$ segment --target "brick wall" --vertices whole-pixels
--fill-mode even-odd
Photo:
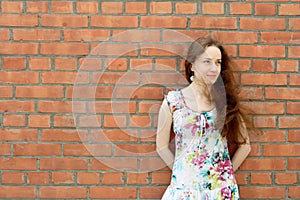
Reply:
[[[234,70],[236,79],[242,86],[241,96],[246,104],[255,110],[256,114],[252,116],[254,123],[265,131],[265,135],[251,135],[252,152],[236,174],[242,199],[300,199],[299,187],[300,151],[300,88],[299,62],[300,54],[300,5],[298,0],[259,0],[211,2],[207,1],[102,1],[98,0],[82,1],[2,1],[0,12],[0,95],[1,99],[0,104],[0,198],[15,199],[19,198],[124,199],[160,199],[170,180],[170,172],[155,152],[155,129],[157,122],[157,114],[163,95],[167,90],[182,87],[187,84],[182,74],[184,57],[190,40],[203,36],[211,35],[223,42],[225,46],[238,65]]]

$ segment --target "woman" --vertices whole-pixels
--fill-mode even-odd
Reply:
[[[245,111],[239,103],[238,92],[231,70],[232,63],[223,47],[216,41],[210,38],[201,38],[191,43],[185,63],[186,77],[190,84],[181,90],[171,91],[165,96],[159,112],[157,135],[156,141],[158,153],[164,161],[172,170],[172,175],[171,182],[162,198],[164,200],[204,200],[239,199],[238,189],[234,175],[234,171],[238,169],[241,164],[250,152],[250,143],[247,130],[250,126],[250,122],[245,113]],[[174,156],[169,147],[170,132],[172,128],[175,134],[175,139],[176,151]],[[228,149],[228,144],[235,144],[238,146],[231,160]]]

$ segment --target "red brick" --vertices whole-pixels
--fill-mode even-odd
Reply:
[[[10,199],[23,198],[29,198],[34,199],[37,197],[36,194],[36,187],[32,186],[0,186],[0,198]]]
[[[297,173],[288,173],[284,172],[280,173],[278,171],[275,175],[276,178],[275,179],[276,184],[297,184]]]
[[[149,186],[147,187],[141,187],[140,190],[140,197],[143,198],[155,198],[160,199],[163,195],[166,190],[166,187],[162,186]]]
[[[37,141],[38,137],[38,132],[35,128],[35,130],[31,129],[0,129],[0,141],[7,141]]]
[[[64,30],[64,40],[67,41],[105,41],[109,39],[110,34],[109,30]]]
[[[286,111],[287,114],[300,114],[300,102],[287,102],[287,106]]]
[[[89,103],[89,113],[115,113],[113,114],[120,113],[135,113],[136,111],[136,103],[131,101],[116,101],[113,100],[109,101],[102,101]]]
[[[74,182],[74,174],[71,172],[52,172],[52,184],[74,184],[75,180]]]
[[[126,176],[127,180],[127,184],[147,184],[149,183],[148,178],[148,173],[144,172],[127,172]]]
[[[187,22],[187,18],[183,16],[141,16],[141,24],[140,26],[144,28],[186,28]]]
[[[255,15],[261,15],[272,16],[276,15],[276,5],[274,4],[257,4],[253,5],[256,7],[254,7],[255,11]]]
[[[147,13],[147,6],[146,2],[125,2],[125,5],[126,13],[131,14],[143,14]]]
[[[54,66],[56,70],[76,70],[77,66],[76,68],[76,59],[72,58],[55,58],[54,62]]]
[[[151,43],[153,44],[142,44],[141,47],[141,55],[144,56],[174,56],[174,58],[180,56],[186,55],[187,47],[185,44],[155,44]]]
[[[298,74],[291,74],[290,77],[290,85],[300,85],[300,75]]]
[[[300,126],[300,117],[298,116],[281,116],[283,117],[279,117],[279,128],[299,128]]]
[[[270,172],[262,173],[263,172],[259,173],[252,172],[251,175],[251,180],[250,178],[251,184],[272,184],[272,176],[271,178],[272,174]]]
[[[94,128],[101,127],[101,116],[93,115],[88,115],[84,116],[80,116],[77,127],[83,127],[87,128],[94,127]]]
[[[39,112],[60,113],[83,113],[85,109],[85,107],[84,103],[80,102],[75,102],[57,101],[39,101],[38,106],[38,110]],[[72,109],[72,105],[74,106]]]
[[[26,1],[26,12],[29,13],[47,13],[48,11],[48,3],[50,2],[44,1]]]
[[[69,98],[81,98],[85,99],[89,98],[93,99],[98,98],[111,98],[113,97],[113,93],[115,88],[112,86],[97,86],[96,88],[93,86],[76,86],[75,88],[72,87],[68,87],[66,91],[66,97]]]
[[[104,118],[104,127],[108,128],[108,127],[112,128],[113,127],[117,128],[126,127],[126,116],[122,115],[124,116],[110,115],[105,115]]]
[[[297,72],[298,70],[298,61],[296,60],[278,60],[277,63],[277,71],[282,72]]]
[[[93,170],[133,170],[137,170],[138,166],[138,163],[137,158],[103,158],[99,159],[92,159],[90,162],[90,169]]]
[[[286,134],[284,130],[266,130],[264,134],[252,133],[250,135],[250,141],[253,142],[261,142],[259,143],[268,142],[285,142],[286,140]]]
[[[240,95],[238,95],[242,98],[241,99],[249,100],[250,99],[255,99],[259,100],[260,98],[260,101],[263,97],[262,88],[250,87],[242,87],[241,90]]]
[[[197,3],[191,2],[176,2],[175,4],[175,8],[176,14],[196,14],[197,12]]]
[[[2,48],[0,50],[0,54],[11,55],[37,55],[38,53],[38,44],[36,43],[28,43],[10,42],[2,42],[1,44]]]
[[[14,58],[8,57],[4,57],[3,60],[3,66],[4,70],[22,70],[26,69],[26,59],[21,57],[19,58],[12,57]]]
[[[49,184],[50,182],[50,173],[48,172],[27,172],[27,183],[30,184],[34,184],[32,185],[39,184]]]
[[[300,193],[299,190],[300,192],[300,187],[298,186],[290,186],[288,189],[288,197],[291,198],[300,198]]]
[[[34,102],[32,101],[23,101],[7,100],[4,100],[0,101],[0,111],[3,112],[33,112],[34,110]]]
[[[291,44],[295,43],[295,44],[299,43],[300,37],[300,33],[282,32],[265,32],[261,33],[261,40],[263,43],[272,44]]]
[[[269,116],[258,116],[254,117],[254,126],[257,127],[263,128],[270,127],[276,127],[276,121],[275,117]]]
[[[286,74],[242,74],[241,79],[241,84],[244,85],[287,85],[287,78]]]
[[[192,16],[190,22],[190,27],[193,28],[215,29],[236,29],[237,27],[237,20],[236,18],[228,17],[221,17],[215,18],[217,17],[199,16]]]
[[[50,58],[29,58],[29,69],[32,70],[50,70],[51,68],[51,62]]]
[[[92,70],[90,71],[99,70],[99,72],[102,68],[102,63],[103,59],[99,58],[90,58],[86,57],[88,58],[83,58],[79,59],[80,67],[80,71],[88,71]],[[76,64],[74,67],[76,68]]]
[[[292,30],[300,30],[300,22],[298,18],[289,18],[288,24],[289,22],[288,26],[289,24],[289,29]]]
[[[68,186],[41,186],[39,189],[39,197],[42,198],[67,198],[69,199],[82,198],[86,199],[87,197],[87,188],[75,186],[70,187]]]
[[[72,116],[56,116],[58,115],[54,116],[53,121],[54,127],[70,127],[68,128],[72,127],[74,128],[76,127],[75,122],[75,118]]]
[[[132,30],[128,31],[120,30],[115,30],[117,31],[113,31],[113,41],[122,42],[159,42],[160,40],[160,31],[156,30]]]
[[[249,156],[261,156],[261,149],[260,145],[256,144],[251,144],[251,150]]]
[[[144,130],[141,130],[140,136],[140,140],[144,142],[155,142],[156,138],[156,129],[148,129]]]
[[[42,128],[50,127],[50,116],[48,115],[30,115],[28,118],[28,126],[31,127],[44,127]]]
[[[250,30],[269,30],[267,31],[274,30],[285,30],[286,26],[286,24],[285,19],[264,18],[263,18],[241,18],[240,21],[240,27],[241,29]],[[276,26],[273,25],[276,24]],[[258,25],[259,23],[259,27]]]
[[[207,2],[203,2],[202,5],[202,13],[205,14],[224,14],[224,3],[217,3]]]
[[[257,43],[258,39],[257,33],[251,32],[238,32],[234,34],[231,32],[227,32],[217,31],[219,32],[214,32],[212,33],[212,37],[217,39],[224,44],[250,44]]]
[[[284,158],[247,158],[243,163],[240,168],[240,170],[254,170],[252,171],[259,170],[285,170],[286,168],[286,159]]]
[[[43,72],[42,75],[42,83],[47,84],[73,84],[88,83],[89,81],[89,74],[85,72],[77,72],[79,73],[73,72]]]
[[[104,44],[98,45],[99,44],[91,45],[92,52],[91,50],[91,55],[96,56],[119,56],[117,57],[124,56],[137,56],[138,54],[138,49],[141,49],[135,43],[131,44],[121,43],[102,43]]]
[[[23,11],[23,2],[19,2],[7,1],[2,1],[1,4],[1,8],[3,13],[22,13]]]
[[[69,15],[56,15],[44,14],[46,15],[41,15],[41,17],[40,22],[41,26],[54,27],[77,27],[75,28],[82,27],[87,27],[88,25],[88,18],[87,16]]]
[[[251,109],[252,109],[255,114],[284,114],[284,103],[276,102],[243,102],[245,103],[241,103],[244,105]]]
[[[84,14],[93,14],[98,13],[98,2],[76,2],[76,5],[77,13]]]
[[[140,74],[136,72],[125,72],[127,73],[119,72],[101,72],[99,73],[93,73],[92,82],[92,83],[103,84],[136,84],[138,83],[140,78]]]
[[[124,187],[114,187],[106,186],[108,187],[102,186],[91,186],[90,189],[90,197],[93,198],[101,198],[120,199],[135,199],[137,196],[137,188],[131,188],[133,187],[128,188]]]
[[[150,2],[150,12],[154,14],[171,14],[172,12],[172,2]]]
[[[99,131],[93,130],[91,130],[90,136],[90,140],[94,142],[108,142],[106,141],[113,142],[136,142],[138,138],[136,130],[131,130],[133,129],[128,130],[122,129],[123,130],[108,129],[108,130]]]
[[[24,115],[8,114],[4,114],[3,119],[3,125],[6,126],[25,126],[26,124],[26,116]]]
[[[114,155],[117,156],[157,156],[156,149],[155,145],[145,144],[115,144],[114,147]]]
[[[156,113],[156,115],[159,111],[161,104],[160,100],[159,102],[155,102],[149,101],[150,102],[142,101],[144,102],[140,102],[139,105],[139,113]]]
[[[299,170],[300,168],[300,159],[298,158],[288,158],[288,170]]]
[[[0,40],[9,40],[10,38],[10,34],[8,29],[0,29]]]
[[[295,100],[299,100],[300,98],[300,89],[298,88],[288,88],[278,87],[274,88],[270,87],[271,88],[266,88],[265,93],[266,100],[267,99],[284,99]]]
[[[43,43],[42,42],[40,52],[41,50],[41,54],[46,55],[87,55],[88,53],[88,46],[87,44],[73,43],[56,43],[52,42],[54,43]]]
[[[288,57],[291,58],[300,58],[300,52],[299,54],[300,50],[300,47],[298,46],[292,46],[288,47]]]
[[[37,15],[16,14],[0,14],[0,26],[15,26],[22,27],[24,26],[29,27],[27,26],[36,27],[38,24],[38,19]]]
[[[148,157],[150,158],[141,158],[140,161],[140,170],[148,170],[153,171],[162,169],[163,170],[169,170],[169,169],[162,159],[158,158],[154,158]]]
[[[75,158],[41,158],[40,161],[40,169],[43,170],[86,170],[88,162],[87,159]]]
[[[130,69],[135,70],[151,70],[152,68],[152,60],[150,59],[136,59],[132,58],[134,59],[130,59]]]
[[[11,98],[13,96],[12,89],[14,87],[10,86],[0,86],[0,98]]]
[[[16,88],[16,92],[15,96],[18,98],[62,98],[64,95],[63,87],[61,86],[17,86]]]
[[[111,156],[112,154],[112,145],[110,144],[64,144],[64,156]]]
[[[299,153],[300,145],[294,144],[267,144],[263,145],[263,155],[266,156],[299,156]]]
[[[245,15],[252,14],[252,8],[250,3],[246,3],[242,2],[244,3],[230,3],[230,14]]]
[[[42,132],[41,137],[41,141],[56,142],[84,142],[88,141],[88,134],[86,130],[81,130],[78,132],[77,130],[73,130],[65,129],[66,130],[60,129],[48,129],[50,130],[44,129]]]
[[[286,190],[285,187],[263,186],[241,186],[240,189],[240,197],[243,198],[265,199],[273,198],[284,199],[285,199]]]
[[[285,57],[285,47],[283,46],[246,46],[242,45],[238,48],[240,48],[240,56],[242,57],[267,58],[276,58]]]
[[[170,182],[171,178],[171,172],[152,172],[152,184],[168,184]]]
[[[15,158],[11,157],[13,158],[0,158],[0,164],[1,162],[0,169],[3,170],[36,170],[37,168],[37,159],[33,158]]]
[[[0,72],[0,82],[4,83],[21,84],[34,84],[39,82],[39,73],[37,72]]]
[[[14,28],[13,33],[14,40],[25,40],[23,41],[30,40],[49,41],[59,41],[60,39],[60,31],[58,30],[52,30],[48,29],[42,30],[36,30],[30,29],[32,30],[20,29],[15,29]]]
[[[172,42],[176,43],[181,42],[192,42],[200,37],[205,37],[209,36],[209,34],[208,30],[200,30],[196,29],[192,30],[176,30],[176,31],[169,29],[163,30],[162,37],[163,41],[168,42]]]
[[[274,61],[270,60],[254,60],[253,63],[253,71],[266,72],[274,72],[275,70]]]
[[[124,182],[123,177],[123,173],[121,172],[106,172],[102,174],[102,184],[123,184]]]
[[[172,59],[168,58],[170,59],[155,59],[155,61],[154,66],[155,70],[164,70],[168,69],[171,70],[175,70],[177,65],[176,63],[177,61],[176,59]]]
[[[101,9],[103,14],[118,14],[122,13],[123,9],[123,2],[101,2]]]
[[[77,183],[80,184],[99,184],[100,182],[100,174],[97,172],[78,172],[77,175]]]
[[[249,176],[247,172],[243,172],[239,171],[235,173],[235,177],[238,184],[239,185],[247,184],[248,182],[248,176]]]
[[[69,1],[65,2],[52,1],[50,2],[51,8],[51,12],[54,13],[72,13],[73,11],[73,2]]]
[[[184,75],[173,72],[167,73],[169,74],[156,72],[157,73],[143,73],[142,76],[142,83],[145,84],[150,84],[167,85],[183,85],[187,83],[186,79]],[[163,68],[166,70],[170,69],[170,68],[166,66],[166,67]],[[156,67],[158,67],[157,65]],[[162,66],[161,67],[162,69]]]
[[[17,156],[57,156],[61,155],[61,145],[59,144],[15,144],[14,147],[14,155]]]
[[[300,131],[298,130],[289,130],[288,135],[288,141],[291,142],[296,142],[300,141]]]
[[[137,16],[91,16],[91,26],[94,27],[110,27],[108,28],[114,27],[118,27],[118,28],[122,27],[127,28],[131,28],[138,27],[138,20]]]
[[[126,86],[128,87],[122,86],[116,88],[116,97],[119,98],[126,98],[145,99],[162,99],[162,88],[154,87],[134,87]],[[155,93],[152,92],[155,91]]]
[[[280,4],[278,7],[278,15],[288,15],[293,16],[300,15],[300,4]]]
[[[11,153],[11,145],[9,144],[0,144],[0,155],[3,156],[9,156]]]

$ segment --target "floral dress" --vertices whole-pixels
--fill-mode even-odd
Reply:
[[[217,130],[213,127],[213,123],[216,116],[216,109],[206,112],[197,112],[192,110],[186,105],[180,89],[175,91],[170,91],[166,97],[168,104],[173,116],[173,127],[175,134],[175,144],[176,148],[175,159],[172,172],[171,182],[164,194],[162,200],[239,200],[238,189],[234,175],[232,164],[230,160],[226,138],[222,137],[219,130]]]

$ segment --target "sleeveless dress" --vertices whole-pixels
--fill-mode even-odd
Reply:
[[[171,91],[165,97],[173,116],[173,129],[175,133],[175,158],[172,173],[171,182],[164,194],[162,200],[239,200],[238,187],[234,175],[234,173],[228,150],[226,138],[222,137],[219,130],[214,129],[213,124],[216,114],[216,109],[206,112],[197,112],[192,110],[186,106],[181,90]]]

